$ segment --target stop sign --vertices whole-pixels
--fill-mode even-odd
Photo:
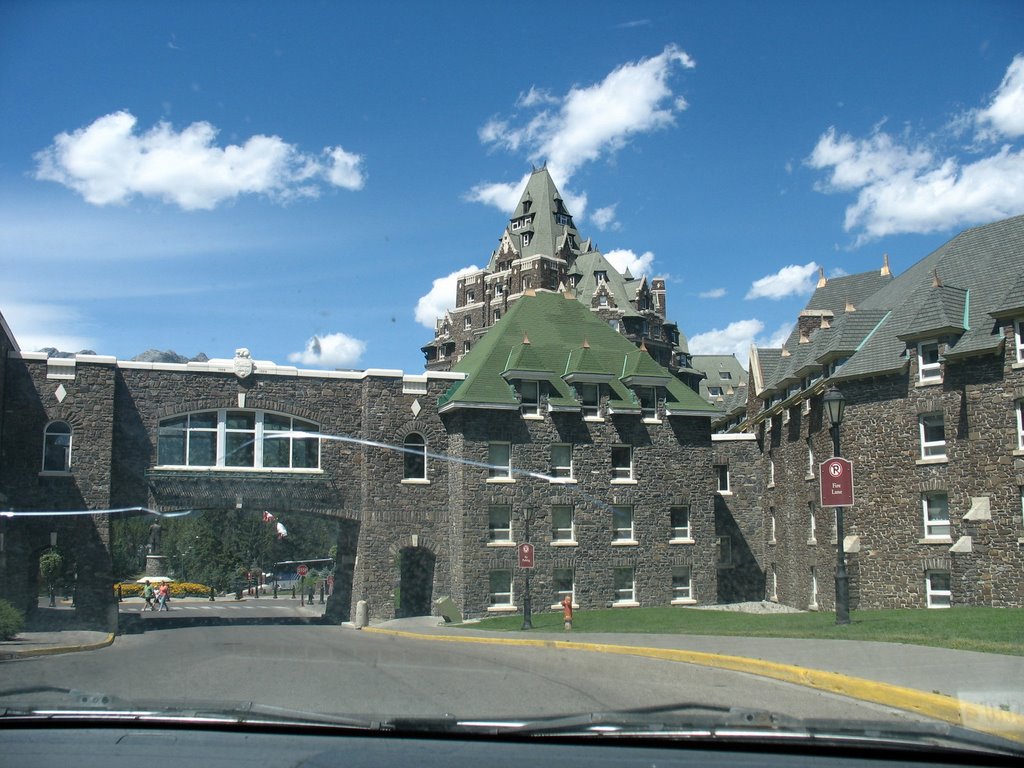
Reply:
[[[298,576],[304,576],[308,574],[309,570],[308,566],[304,564],[297,565],[296,572]]]

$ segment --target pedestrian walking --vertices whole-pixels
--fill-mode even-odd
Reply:
[[[157,598],[160,611],[169,611],[168,603],[169,601],[169,587],[166,582],[162,582],[158,589],[158,594]]]
[[[150,582],[146,579],[142,593],[145,603],[141,611],[145,611],[147,608],[151,610],[156,610],[156,606],[154,604],[154,591]]]

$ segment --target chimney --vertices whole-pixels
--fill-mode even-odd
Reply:
[[[819,288],[825,287],[827,283],[827,280],[825,276],[823,267],[819,266],[819,278],[816,287]]]
[[[880,271],[880,276],[890,276],[891,274],[889,264],[889,258],[887,253],[883,253],[883,265]]]

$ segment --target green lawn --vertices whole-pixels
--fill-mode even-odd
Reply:
[[[963,607],[940,610],[914,609],[896,610],[852,611],[850,625],[836,626],[834,613],[816,612],[781,614],[752,614],[673,607],[576,611],[572,634],[593,633],[644,633],[866,640],[923,645],[1003,654],[1024,655],[1024,609],[1006,609],[982,607]],[[467,629],[513,631],[522,630],[522,614],[486,619],[476,624],[462,626]],[[532,621],[534,631],[558,632],[562,630],[561,611],[533,614]]]

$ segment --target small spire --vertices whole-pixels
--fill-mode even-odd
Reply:
[[[855,312],[856,308],[854,304],[847,299],[845,306],[845,312],[849,313],[851,312]]]
[[[642,351],[647,352],[648,350],[645,344],[645,340],[643,339],[642,338],[640,348],[639,346],[640,351]]]
[[[792,353],[789,351],[785,345],[782,346],[780,354],[783,357],[787,357],[791,356]]]
[[[536,296],[536,292],[534,288],[529,288],[524,291],[523,295],[526,296],[532,297]]]
[[[531,344],[527,334],[524,331],[524,334],[522,344],[527,345]]]
[[[882,276],[890,276],[891,274],[889,263],[889,258],[888,253],[883,253],[883,266],[881,267],[880,274]]]
[[[939,288],[943,286],[942,280],[938,276],[937,268],[933,270],[933,274],[932,287],[935,288]]]
[[[816,287],[821,288],[826,286],[827,282],[824,272],[823,266],[819,266],[819,278]]]
[[[585,338],[583,342],[582,348],[584,349],[588,349],[590,348],[589,341]]]

